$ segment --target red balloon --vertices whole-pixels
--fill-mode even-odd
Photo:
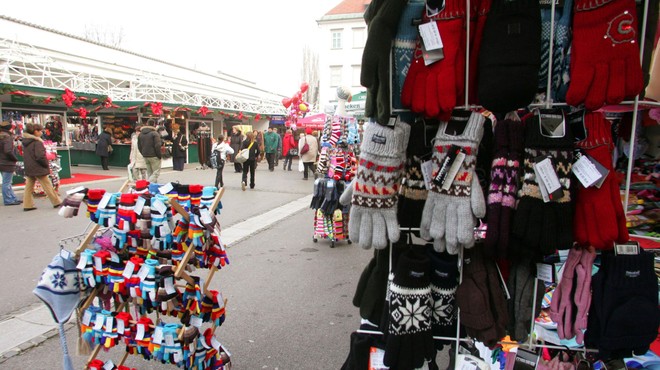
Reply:
[[[288,108],[291,104],[292,102],[290,98],[283,98],[282,101],[283,106],[286,108]]]
[[[303,93],[305,93],[308,89],[309,86],[307,82],[303,82],[300,87],[300,91]]]

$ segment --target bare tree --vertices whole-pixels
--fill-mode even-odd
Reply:
[[[97,24],[86,24],[84,27],[84,37],[92,41],[115,47],[121,47],[123,40],[124,36],[124,32],[123,27],[119,27],[118,29],[114,29]]]
[[[309,87],[306,93],[306,100],[310,105],[312,107],[318,109],[319,97],[319,74],[318,53],[311,49],[309,45],[305,45],[303,49],[303,60],[301,74],[302,81],[308,83]]]

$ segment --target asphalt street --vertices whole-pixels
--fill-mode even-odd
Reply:
[[[373,253],[341,241],[333,249],[327,240],[312,241],[312,211],[306,208],[288,216],[269,227],[246,237],[229,246],[228,254],[231,263],[216,274],[210,288],[222,291],[228,302],[225,323],[215,331],[220,341],[231,352],[233,369],[338,369],[348,354],[350,333],[359,326],[359,312],[351,303],[357,279]],[[41,272],[58,250],[59,240],[83,233],[88,221],[83,214],[71,219],[61,218],[45,199],[37,200],[38,210],[24,213],[20,207],[0,207],[0,229],[2,233],[0,256],[5,263],[0,272],[0,277],[5,283],[0,286],[0,323],[30,309],[44,305],[31,293]],[[226,191],[222,199],[223,209],[219,218],[223,230],[312,193],[313,180],[303,181],[301,173],[284,171],[280,168],[269,173],[265,162],[258,166],[255,190],[240,190],[240,175],[233,173],[231,166],[225,169]],[[62,357],[59,340],[56,335],[36,346],[26,349],[0,363],[0,369],[56,369],[61,367]],[[195,164],[188,164],[184,172],[164,171],[159,182],[176,181],[209,185],[214,180],[215,170],[195,170]],[[75,369],[83,369],[87,356],[76,354],[77,333],[74,325],[66,331]],[[176,367],[129,356],[126,365],[140,369],[164,369]],[[106,180],[85,186],[114,190],[119,188],[123,180]],[[124,176],[126,169],[103,171],[89,167],[73,167],[73,171],[101,173]],[[123,354],[123,348],[118,347],[100,355],[102,360],[111,359],[117,364]],[[61,189],[62,194],[73,185]],[[442,356],[439,365],[446,362]]]

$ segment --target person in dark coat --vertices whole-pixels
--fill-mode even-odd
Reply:
[[[35,210],[33,194],[35,181],[39,181],[45,193],[55,208],[58,208],[61,204],[61,200],[59,196],[55,191],[49,178],[50,170],[49,163],[47,159],[45,147],[41,138],[43,130],[43,127],[39,124],[28,123],[24,132],[22,141],[24,161],[25,166],[24,171],[26,181],[24,195],[24,211],[28,211]]]
[[[109,170],[108,163],[108,159],[111,152],[111,146],[112,142],[111,129],[106,127],[103,132],[99,135],[96,146],[96,154],[100,157],[103,170]]]
[[[138,149],[144,158],[147,169],[147,174],[149,182],[153,183],[157,183],[161,167],[161,159],[162,155],[161,152],[162,142],[161,137],[156,130],[156,123],[153,119],[149,119],[146,126],[143,127],[138,138]]]
[[[240,151],[243,140],[242,132],[238,127],[234,126],[230,137],[230,146],[234,151],[235,154],[231,156],[233,162],[234,162],[235,172],[240,174],[243,170],[243,165],[234,161],[235,155]]]
[[[258,143],[256,141],[255,134],[252,132],[248,132],[246,135],[246,140],[241,144],[241,149],[249,148],[249,156],[248,160],[243,163],[242,181],[241,186],[244,192],[247,185],[247,175],[250,171],[250,189],[253,189],[255,186],[255,175],[257,160],[260,154]]]
[[[15,149],[14,144],[13,128],[11,123],[7,121],[0,122],[0,172],[2,175],[2,192],[3,202],[5,206],[16,205],[23,203],[16,196],[12,187],[13,174],[16,169],[16,164],[18,160]]]
[[[178,171],[183,171],[186,158],[186,151],[188,146],[188,142],[184,134],[182,134],[178,128],[174,128],[172,134],[172,150],[173,166],[173,170]]]

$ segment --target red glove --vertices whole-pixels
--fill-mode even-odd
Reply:
[[[588,110],[598,109],[606,102],[610,104],[618,104],[626,97],[631,97],[640,93],[643,87],[643,80],[638,47],[636,9],[634,0],[576,0],[574,9],[572,51],[570,70],[571,81],[566,98],[567,103],[574,106],[584,103]]]
[[[413,60],[403,85],[401,98],[403,106],[411,108],[413,112],[422,113],[427,117],[449,119],[451,112],[456,105],[460,94],[464,91],[465,55],[465,0],[446,0],[444,9],[436,15],[428,17],[428,9],[423,16],[423,24],[430,20],[435,21],[442,39],[444,58],[428,66],[425,66],[421,48],[421,41],[417,42]]]
[[[577,143],[577,147],[583,149],[585,153],[610,171],[601,187],[592,186],[585,189],[580,182],[578,186],[574,222],[574,236],[577,243],[582,246],[592,246],[598,249],[611,249],[614,242],[623,242],[628,241],[629,236],[627,232],[625,215],[619,193],[619,187],[617,178],[613,168],[612,152],[613,146],[611,134],[611,126],[601,112],[590,112],[585,114],[585,125],[588,135],[586,139]]]

